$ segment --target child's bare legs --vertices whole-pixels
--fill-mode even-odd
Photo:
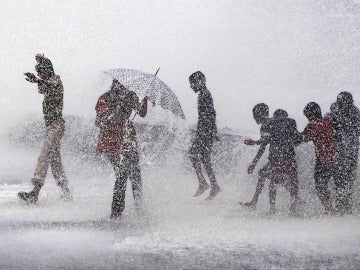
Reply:
[[[270,210],[270,214],[272,215],[276,213],[275,200],[276,202],[276,182],[275,178],[276,178],[275,176],[271,178],[269,186],[269,196]]]
[[[208,183],[206,181],[201,169],[201,163],[199,155],[195,155],[190,155],[190,160],[194,168],[198,179],[199,185],[197,190],[193,196],[195,197],[199,196],[206,190],[210,187]]]

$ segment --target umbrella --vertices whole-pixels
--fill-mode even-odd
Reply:
[[[182,110],[180,103],[177,98],[173,91],[162,81],[156,76],[159,69],[157,70],[156,75],[136,70],[130,69],[109,69],[111,70],[102,71],[106,74],[117,80],[121,83],[128,89],[135,92],[139,97],[143,97],[147,96],[149,101],[154,105],[158,105],[162,108],[166,110],[170,110],[175,116],[185,119],[185,116]]]

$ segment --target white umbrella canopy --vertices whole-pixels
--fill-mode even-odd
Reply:
[[[119,68],[120,69],[113,69],[102,71],[106,74],[110,76],[114,79],[116,79],[128,89],[135,92],[140,98],[147,96],[149,101],[154,105],[158,105],[163,109],[171,111],[175,116],[185,119],[185,116],[181,107],[180,103],[177,98],[174,92],[162,81],[156,76],[157,72],[156,74],[152,74],[136,70]]]

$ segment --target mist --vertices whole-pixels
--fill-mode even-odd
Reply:
[[[259,102],[268,103],[271,115],[277,108],[284,108],[296,121],[301,132],[307,122],[302,113],[304,106],[311,101],[317,101],[326,113],[339,92],[348,91],[353,94],[355,103],[359,104],[360,66],[360,2],[356,0],[286,0],[280,1],[224,0],[94,1],[38,0],[40,1],[0,1],[1,50],[0,81],[0,269],[270,269],[357,269],[360,263],[360,230],[360,190],[358,176],[354,185],[354,212],[348,216],[325,216],[315,190],[313,177],[314,151],[312,144],[303,144],[296,149],[300,192],[299,217],[288,217],[289,197],[284,188],[279,188],[277,203],[278,211],[275,216],[269,216],[268,188],[266,184],[255,211],[241,207],[237,202],[249,200],[255,190],[258,170],[267,162],[265,154],[251,176],[246,171],[258,148],[243,145],[243,137],[259,138],[259,129],[252,117],[252,107]],[[94,123],[96,102],[99,96],[110,88],[111,80],[101,71],[116,68],[136,69],[154,74],[160,66],[158,77],[172,89],[180,102],[187,120],[176,119],[169,111],[150,106],[146,119],[134,118],[138,136],[145,205],[142,213],[136,212],[129,184],[127,190],[124,217],[120,222],[110,222],[109,218],[115,175],[107,159],[95,153],[98,131]],[[25,82],[23,72],[34,72],[36,53],[44,53],[52,62],[64,85],[64,114],[66,130],[62,143],[62,158],[74,200],[66,203],[60,199],[60,191],[49,171],[37,203],[30,206],[17,198],[18,192],[32,188],[31,179],[43,139],[42,96],[38,94],[36,85]],[[193,198],[198,182],[188,157],[192,127],[197,121],[197,95],[189,88],[188,76],[199,69],[204,73],[215,104],[220,141],[214,143],[212,161],[217,179],[222,190],[213,201],[205,201],[205,196]],[[334,201],[334,185],[331,181],[332,197]]]
[[[296,119],[301,129],[306,123],[301,111],[308,101],[318,101],[325,113],[340,91],[351,91],[357,101],[356,91],[360,81],[359,33],[360,14],[358,1],[162,1],[37,1],[35,5],[16,0],[9,2],[0,2],[2,35],[1,41],[1,97],[2,123],[14,122],[6,117],[10,113],[20,118],[30,114],[41,112],[41,97],[36,94],[36,89],[25,81],[22,73],[33,70],[35,53],[43,53],[52,60],[56,73],[60,75],[65,87],[65,114],[76,114],[94,117],[94,106],[98,96],[107,90],[110,84],[104,83],[100,71],[111,68],[131,68],[153,73],[160,67],[159,77],[173,89],[180,101],[189,124],[194,124],[196,120],[196,97],[189,87],[188,76],[197,69],[203,71],[207,77],[207,84],[214,97],[218,126],[242,130],[256,131],[258,127],[252,120],[251,109],[258,102],[267,102],[273,112],[277,108],[286,109],[291,117]]]

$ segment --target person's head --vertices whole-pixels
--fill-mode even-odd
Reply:
[[[281,109],[277,109],[273,114],[273,118],[277,118],[275,119],[282,118],[286,118],[288,117],[288,113],[285,110]]]
[[[314,102],[309,102],[305,107],[303,111],[303,113],[307,118],[310,122],[311,121],[318,119],[322,117],[321,109],[318,103]]]
[[[117,79],[113,79],[111,89],[112,91],[118,93],[118,94],[122,92],[125,88]]]
[[[262,124],[266,122],[266,121],[269,117],[269,106],[264,103],[259,103],[254,106],[252,111],[253,113],[253,117],[255,120],[257,124]]]
[[[353,97],[351,93],[344,91],[342,92],[341,92],[337,95],[337,99],[336,103],[338,106],[338,107],[340,110],[348,108],[353,104]]]
[[[35,59],[39,64],[44,57],[44,54],[39,54],[41,53],[35,55]]]
[[[206,88],[206,80],[205,75],[200,71],[198,71],[193,73],[189,76],[190,88],[194,90],[195,93]]]
[[[42,57],[41,58],[37,58],[39,59],[38,63],[35,67],[35,69],[38,75],[41,79],[48,79],[52,76],[54,75],[54,71],[53,66],[51,62],[48,58]]]

